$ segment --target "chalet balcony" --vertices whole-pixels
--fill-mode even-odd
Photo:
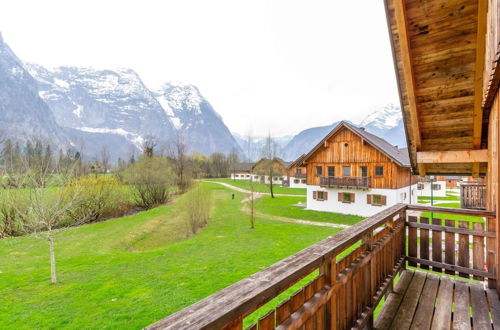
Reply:
[[[320,176],[320,186],[330,188],[343,188],[366,189],[370,189],[370,181],[371,183],[370,177],[342,177]]]
[[[360,222],[208,297],[148,327],[150,329],[243,329],[244,325],[252,329],[410,329],[492,329],[500,326],[500,303],[496,289],[498,284],[494,250],[496,245],[494,212],[398,204]],[[301,280],[299,290],[293,294],[287,294],[276,308],[264,305]],[[257,310],[262,316],[254,325],[244,320]],[[463,221],[461,216],[478,217],[476,222]],[[380,310],[376,316],[375,311],[380,304]]]

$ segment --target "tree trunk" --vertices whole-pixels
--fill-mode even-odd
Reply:
[[[56,284],[57,283],[56,270],[56,261],[55,256],[54,243],[52,237],[52,233],[49,231],[47,239],[48,239],[50,248],[50,254],[51,274],[51,282],[52,284]]]

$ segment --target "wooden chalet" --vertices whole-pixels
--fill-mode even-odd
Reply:
[[[263,183],[269,183],[272,176],[272,182],[277,184],[281,184],[285,181],[288,176],[288,167],[290,163],[283,160],[279,158],[269,159],[263,158],[256,162],[253,166],[251,171],[259,176],[259,181]]]
[[[416,200],[416,177],[411,174],[410,164],[407,149],[399,149],[386,141],[352,124],[342,121],[301,160],[307,168],[307,208],[312,210],[325,211],[371,216],[384,208],[400,203],[411,203],[412,198]]]
[[[287,186],[294,188],[306,188],[307,167],[304,163],[305,154],[303,154],[294,161],[290,163],[288,167],[288,171]]]
[[[252,169],[254,165],[254,163],[248,162],[240,162],[235,165],[231,172],[231,179],[240,180],[250,180],[252,177]]]
[[[475,329],[500,329],[499,273],[500,249],[497,237],[500,230],[500,174],[499,131],[500,98],[498,88],[500,77],[500,4],[498,0],[385,0],[390,38],[392,43],[411,161],[412,170],[420,175],[460,175],[485,176],[488,185],[486,210],[471,210],[431,207],[422,205],[396,204],[374,215],[204,299],[152,325],[148,329],[242,329],[246,317],[260,308],[266,308],[264,315],[249,329]],[[290,296],[285,297],[276,308],[265,304],[298,282],[300,289]],[[467,215],[482,219],[475,221],[464,221]],[[310,275],[306,284],[298,281]],[[380,304],[381,308],[375,317],[375,311]]]

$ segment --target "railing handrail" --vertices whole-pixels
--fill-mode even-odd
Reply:
[[[388,218],[397,216],[407,209],[408,205],[404,204],[397,204],[380,212],[313,245],[304,249],[293,255],[274,264],[267,268],[223,289],[200,301],[147,327],[147,329],[186,329],[209,328],[220,328],[224,326],[243,315],[248,315],[258,307],[269,301],[317,268],[323,263],[335,256],[387,222]]]
[[[463,215],[482,217],[495,217],[497,212],[484,210],[468,209],[461,209],[444,207],[434,206],[421,205],[417,204],[410,204],[407,209],[410,211],[423,211],[428,212],[443,213]]]

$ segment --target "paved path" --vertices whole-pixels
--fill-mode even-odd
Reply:
[[[202,182],[216,183],[224,186],[231,189],[244,193],[250,194],[252,192],[249,190],[234,186],[224,182],[203,180],[205,181]],[[274,196],[291,197],[306,197],[306,195],[283,194],[279,194],[275,193]],[[256,192],[254,192],[254,194],[265,195],[270,195],[270,193]]]
[[[266,214],[261,212],[255,211],[255,216],[273,220],[292,223],[325,227],[337,228],[344,229],[349,227],[348,225],[323,222],[312,221],[278,216]],[[228,184],[223,182],[211,181],[204,181],[209,182],[217,183],[231,189],[244,193],[250,194],[251,191]],[[251,213],[246,203],[249,201],[250,197],[247,197],[240,202],[243,203],[242,211],[248,214]],[[271,195],[268,193],[254,192],[254,198],[258,199],[266,195]],[[279,194],[273,194],[276,196],[285,196],[302,197],[306,197],[303,195]]]

